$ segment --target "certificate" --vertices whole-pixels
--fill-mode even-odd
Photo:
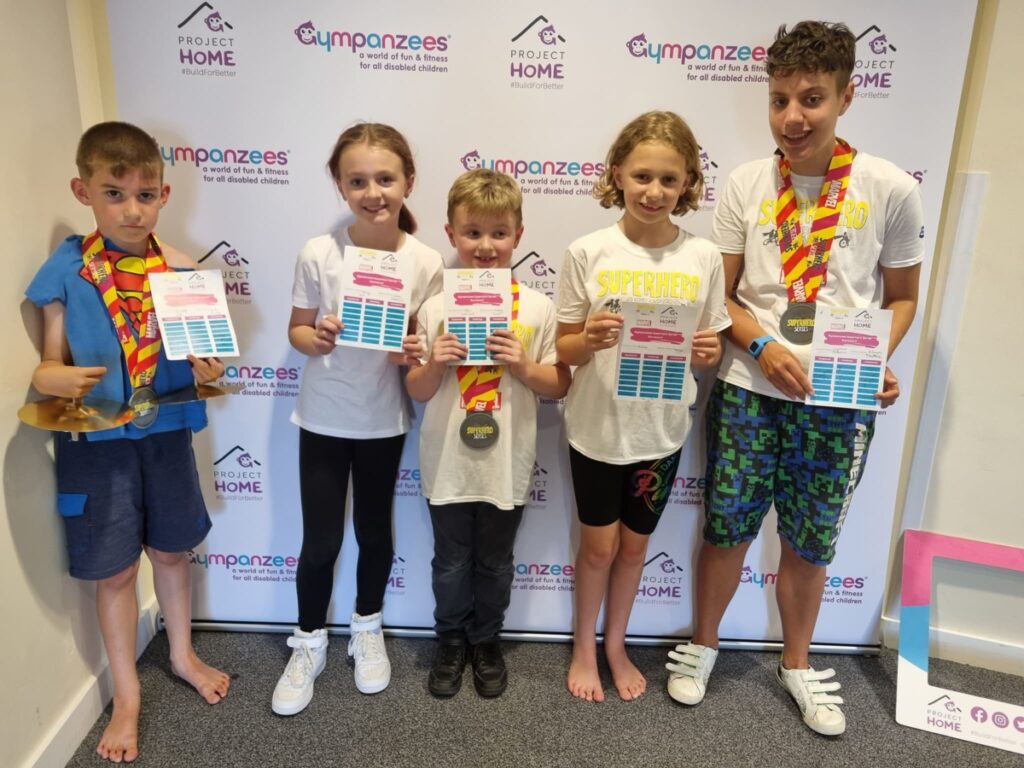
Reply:
[[[184,360],[190,354],[199,358],[216,357],[237,357],[239,353],[237,340],[228,309],[222,273],[218,270],[172,271],[149,274],[152,297],[167,360]]]
[[[874,396],[881,391],[886,362],[892,317],[892,310],[847,308],[822,306],[819,302],[816,310],[809,376],[814,393],[804,400],[809,404],[880,411],[879,401]]]
[[[511,284],[511,269],[449,269],[444,271],[445,331],[454,334],[468,349],[468,358],[453,364],[460,365],[503,365],[500,361],[493,360],[486,349],[486,338],[498,329],[511,329],[512,307]]]
[[[344,328],[335,340],[338,345],[388,351],[401,351],[403,337],[407,334],[414,264],[411,259],[402,258],[391,252],[350,246],[344,248],[341,278],[341,295],[339,303],[339,315]]]
[[[683,403],[690,378],[687,374],[691,361],[692,341],[698,319],[698,312],[695,306],[622,301],[620,307],[624,322],[618,347],[618,358],[614,398],[620,400],[639,400]]]

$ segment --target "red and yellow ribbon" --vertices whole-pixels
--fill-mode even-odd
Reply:
[[[855,152],[848,143],[838,138],[814,213],[810,233],[806,239],[802,236],[798,202],[790,176],[791,171],[789,159],[783,156],[779,159],[779,172],[781,179],[775,207],[775,219],[784,279],[790,302],[813,302],[821,286],[826,282],[828,260],[849,182],[853,159]]]
[[[117,290],[110,258],[106,252],[102,235],[97,229],[82,241],[82,254],[85,270],[100,293],[114,326],[115,332],[122,349],[133,388],[148,386],[154,381],[161,343],[148,275],[155,272],[163,272],[168,270],[155,235],[150,235],[145,261],[140,314],[138,318],[137,338],[125,315]]]
[[[463,405],[467,411],[490,411],[501,408],[500,383],[505,366],[457,366],[457,377]],[[517,323],[519,311],[519,282],[513,278],[511,282],[512,312],[512,324]]]

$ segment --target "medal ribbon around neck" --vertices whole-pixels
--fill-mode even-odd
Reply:
[[[500,383],[505,366],[457,366],[457,376],[462,403],[468,412],[478,411],[487,412],[500,408]],[[517,323],[519,310],[519,282],[513,278],[511,282],[512,324]]]
[[[775,220],[784,280],[790,303],[813,302],[821,286],[826,283],[828,258],[839,220],[842,206],[849,183],[854,151],[847,142],[837,138],[835,147],[816,207],[809,235],[806,239],[802,237],[799,208],[792,182],[790,160],[783,155],[779,160],[778,167],[781,181],[775,206]]]
[[[103,237],[97,229],[82,241],[82,257],[92,281],[96,286],[111,317],[119,343],[122,349],[133,388],[150,386],[154,380],[161,344],[158,325],[153,303],[148,274],[167,270],[159,243],[154,235],[150,234],[145,261],[139,339],[135,337],[119,304],[112,266],[106,252]]]

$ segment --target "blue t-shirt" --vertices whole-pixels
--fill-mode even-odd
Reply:
[[[65,333],[70,349],[73,364],[80,366],[106,366],[107,372],[84,400],[97,399],[126,403],[131,394],[132,388],[122,350],[115,332],[113,322],[98,290],[89,278],[81,274],[84,265],[81,251],[82,235],[73,235],[64,240],[38,271],[26,291],[26,296],[39,308],[58,300],[65,306]],[[205,402],[190,402],[160,406],[157,418],[148,429],[140,429],[131,424],[118,428],[83,434],[88,440],[95,441],[123,438],[138,439],[149,434],[187,428],[197,432],[207,425]],[[186,361],[168,361],[161,345],[153,389],[160,395],[190,386],[194,381],[191,365]],[[106,249],[114,251],[119,250],[111,241],[105,240]]]

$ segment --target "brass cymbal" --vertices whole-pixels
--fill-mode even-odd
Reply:
[[[59,398],[52,398],[23,405],[18,412],[18,419],[31,426],[52,431],[73,432],[94,432],[119,427],[131,421],[133,415],[132,411],[122,404],[105,400],[94,400],[86,404],[79,399]]]

